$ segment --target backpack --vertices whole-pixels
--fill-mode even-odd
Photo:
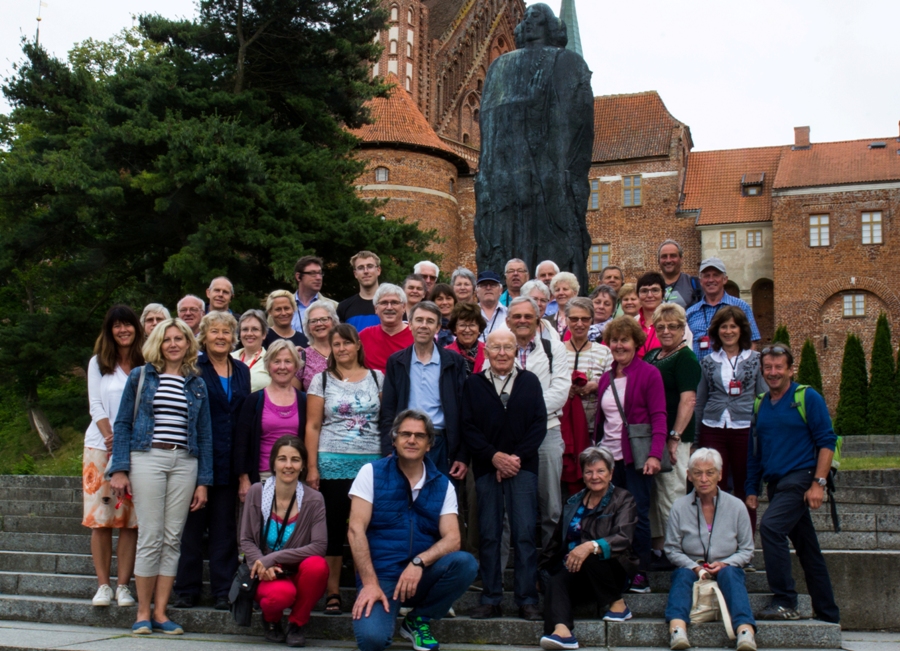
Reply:
[[[834,496],[836,488],[834,478],[840,466],[843,436],[837,436],[834,454],[830,470],[826,479],[827,483],[826,487],[828,494],[832,521],[835,532],[840,532],[841,529]],[[756,435],[756,420],[762,402],[766,394],[762,392],[755,397],[751,422],[753,442],[753,456],[759,456],[758,439]],[[792,405],[796,407],[805,424],[807,421],[805,403],[805,395],[809,385],[798,384],[794,394],[794,400]]]
[[[703,291],[698,278],[694,276],[690,276],[691,286],[692,288],[691,305],[698,303],[702,300],[703,296]]]
[[[553,356],[551,344],[549,340],[540,337],[540,340],[545,353],[548,358],[549,367],[549,371],[552,376],[553,370]]]

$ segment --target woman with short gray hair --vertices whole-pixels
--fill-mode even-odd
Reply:
[[[607,325],[615,316],[618,299],[616,291],[609,285],[601,284],[592,291],[589,297],[592,303],[594,314],[594,320],[587,337],[592,341],[602,342],[603,331]]]
[[[464,267],[459,267],[452,274],[450,284],[456,296],[457,300],[461,303],[470,303],[477,304],[475,293],[476,278],[473,272]]]
[[[539,280],[533,280],[524,284],[520,291],[520,296],[527,296],[533,299],[538,306],[539,316],[537,331],[543,339],[554,340],[559,340],[559,336],[549,319],[544,316],[548,305],[551,301],[552,294],[546,284]]]
[[[557,333],[563,341],[567,340],[570,335],[567,324],[567,318],[565,314],[565,307],[568,301],[577,296],[580,290],[580,286],[575,275],[569,272],[561,272],[556,274],[550,284],[550,290],[556,300],[558,307],[558,312],[549,319],[550,323],[554,326]]]
[[[250,309],[242,314],[238,323],[239,340],[243,347],[233,352],[232,357],[246,364],[250,371],[251,391],[256,392],[268,386],[271,381],[265,362],[266,350],[263,344],[269,329],[265,314],[259,309]]]
[[[151,303],[145,306],[140,317],[140,322],[143,329],[145,338],[149,336],[157,325],[161,322],[171,318],[169,310],[163,305],[159,303]]]
[[[307,391],[314,377],[326,369],[331,351],[329,339],[329,334],[334,326],[339,325],[340,321],[332,304],[326,301],[316,300],[310,304],[304,313],[302,320],[303,331],[307,334],[311,344],[305,349],[305,365],[297,375],[297,382],[302,391]]]

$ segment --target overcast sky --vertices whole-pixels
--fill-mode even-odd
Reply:
[[[593,72],[594,94],[613,94],[657,90],[673,116],[690,126],[697,151],[793,143],[793,127],[809,125],[813,142],[898,136],[900,116],[900,59],[894,35],[900,22],[900,0],[758,0],[749,3],[726,0],[633,0],[627,3],[608,0],[575,0],[585,58]],[[63,57],[72,44],[87,38],[105,39],[131,24],[131,15],[154,11],[170,17],[190,17],[195,13],[192,0],[44,0],[48,6],[42,8],[41,41],[51,52]],[[39,0],[0,0],[0,77],[9,77],[13,63],[21,58],[20,37],[34,38]],[[558,12],[561,0],[547,1]],[[0,98],[0,111],[8,112],[8,105]]]

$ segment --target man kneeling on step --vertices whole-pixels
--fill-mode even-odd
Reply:
[[[440,648],[430,629],[430,623],[445,616],[452,605],[467,589],[477,574],[477,563],[472,555],[461,551],[457,499],[453,486],[426,456],[435,440],[434,428],[427,415],[417,410],[404,410],[395,417],[391,433],[394,449],[391,455],[362,467],[350,490],[351,504],[348,536],[357,572],[358,595],[353,607],[354,632],[360,651],[382,651],[391,645],[400,605],[412,608],[401,622],[400,634],[411,642],[415,651],[434,651]]]

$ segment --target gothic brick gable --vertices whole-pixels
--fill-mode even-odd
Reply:
[[[688,128],[670,114],[656,90],[633,94],[595,97],[594,111],[595,131],[592,159],[594,163],[669,156],[674,128],[682,128],[689,134]]]

